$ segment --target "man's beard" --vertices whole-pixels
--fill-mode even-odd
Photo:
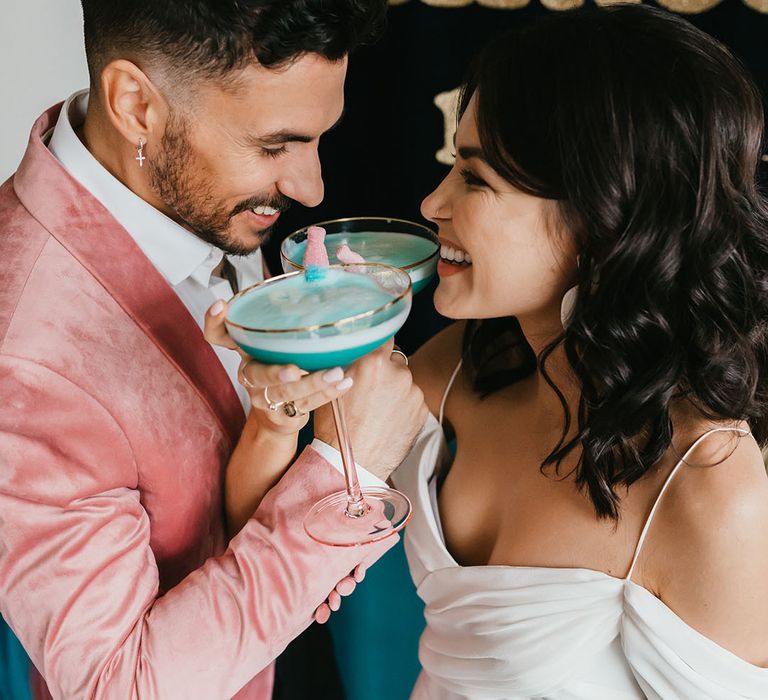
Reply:
[[[249,255],[267,241],[272,231],[272,227],[263,230],[254,244],[246,245],[235,240],[233,235],[228,231],[231,219],[236,215],[259,206],[267,206],[283,212],[290,206],[292,200],[280,194],[268,197],[257,195],[241,202],[230,210],[216,201],[208,184],[192,179],[196,171],[188,128],[184,120],[171,113],[156,156],[148,161],[150,185],[162,202],[172,210],[195,235],[231,255]]]

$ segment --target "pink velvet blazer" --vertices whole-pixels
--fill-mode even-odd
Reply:
[[[16,174],[0,188],[0,610],[18,636],[55,698],[252,699],[271,697],[273,659],[310,623],[313,612],[339,580],[364,558],[371,561],[394,542],[361,548],[328,548],[312,542],[302,530],[302,517],[314,500],[343,487],[343,478],[309,447],[268,496],[242,531],[228,544],[224,531],[222,495],[223,470],[245,417],[226,373],[181,301],[110,213],[65,171],[42,143],[42,135],[55,123],[60,107],[54,107],[35,122],[25,156]]]

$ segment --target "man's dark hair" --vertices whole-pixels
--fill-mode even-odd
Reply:
[[[332,61],[338,60],[358,46],[375,40],[383,28],[387,0],[82,0],[86,52],[92,84],[97,85],[100,72],[112,59],[123,58],[137,62],[162,60],[177,76],[220,79],[252,62],[257,62],[268,68],[278,68],[308,53],[316,53]]]

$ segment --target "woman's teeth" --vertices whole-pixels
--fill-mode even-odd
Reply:
[[[263,215],[270,216],[278,213],[278,210],[271,207],[265,206],[263,205],[252,209],[253,213],[259,215]]]
[[[470,254],[464,251],[452,248],[442,243],[440,251],[440,257],[445,261],[457,264],[461,264],[472,265],[472,260]]]

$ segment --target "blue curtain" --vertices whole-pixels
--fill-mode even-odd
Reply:
[[[420,670],[417,654],[419,638],[424,627],[423,602],[419,599],[407,565],[401,532],[400,541],[368,570],[365,578],[352,595],[342,599],[341,608],[332,614],[328,624],[331,635],[338,670],[347,700],[362,698],[369,700],[407,700]],[[314,434],[312,419],[299,436],[299,453],[312,439]]]
[[[417,656],[418,640],[424,626],[423,604],[416,594],[415,587],[410,577],[402,540],[367,572],[365,580],[359,585],[352,596],[343,599],[340,610],[332,614],[329,624],[337,663],[347,699],[364,698],[368,700],[407,700],[420,670]]]
[[[29,660],[21,645],[3,619],[0,616],[0,700],[30,700],[31,696],[29,684]]]

